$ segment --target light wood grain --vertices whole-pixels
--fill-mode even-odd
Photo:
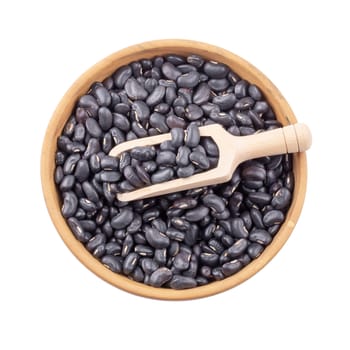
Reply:
[[[183,300],[204,297],[228,290],[242,283],[264,267],[280,250],[291,234],[300,215],[304,201],[307,179],[307,167],[306,156],[304,152],[295,154],[293,158],[294,163],[293,168],[295,179],[294,197],[284,223],[272,242],[259,257],[236,274],[221,281],[214,282],[208,285],[180,291],[162,288],[154,288],[141,283],[135,282],[126,277],[114,273],[109,270],[89,253],[82,244],[75,239],[60,211],[61,203],[54,181],[56,142],[79,97],[87,92],[92,83],[96,81],[101,81],[110,75],[119,67],[135,60],[173,53],[184,55],[195,53],[200,55],[207,59],[224,62],[243,78],[259,87],[272,107],[279,121],[285,126],[297,122],[292,110],[280,92],[268,78],[248,62],[236,55],[221,48],[200,42],[185,40],[158,40],[131,46],[115,53],[102,60],[80,76],[63,97],[55,110],[47,128],[42,148],[41,163],[41,176],[44,198],[51,218],[58,232],[67,246],[72,252],[85,266],[102,279],[119,288],[134,294],[147,297],[168,300]]]

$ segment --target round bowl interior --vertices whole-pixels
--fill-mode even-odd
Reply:
[[[46,204],[53,223],[65,243],[74,255],[89,269],[102,279],[123,290],[145,297],[170,300],[180,300],[204,297],[224,291],[238,285],[252,276],[266,265],[279,251],[290,235],[299,217],[304,200],[306,189],[307,171],[306,156],[304,152],[293,155],[293,168],[295,180],[294,196],[285,221],[271,243],[258,258],[254,260],[237,273],[220,281],[213,282],[207,285],[185,290],[175,290],[164,288],[155,288],[135,281],[111,271],[89,253],[83,245],[73,235],[61,213],[61,201],[54,180],[56,142],[79,97],[88,91],[93,82],[101,81],[112,74],[119,67],[139,59],[174,53],[181,55],[197,54],[208,60],[218,61],[224,63],[243,78],[259,87],[272,107],[278,120],[284,125],[298,122],[287,102],[273,83],[256,68],[238,56],[221,48],[204,43],[185,40],[160,40],[143,43],[126,48],[107,57],[86,71],[71,87],[66,93],[55,110],[47,129],[42,149],[41,164],[41,173],[42,187]]]

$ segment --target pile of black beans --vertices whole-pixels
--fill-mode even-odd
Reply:
[[[242,136],[276,128],[281,126],[259,88],[242,79],[224,64],[208,61],[195,54],[186,57],[170,54],[133,62],[118,69],[114,74],[103,81],[94,83],[86,94],[80,97],[57,142],[55,180],[62,202],[62,213],[75,236],[91,254],[113,272],[123,274],[136,281],[156,287],[179,289],[192,288],[231,276],[260,255],[276,234],[284,220],[292,199],[294,182],[291,155],[281,155],[256,159],[241,164],[227,183],[131,202],[121,202],[115,197],[118,192],[128,191],[145,184],[166,180],[169,176],[159,172],[169,169],[178,176],[190,176],[193,170],[183,170],[190,165],[196,165],[198,171],[214,166],[218,155],[216,146],[210,138],[182,137],[191,133],[195,135],[199,126],[215,123],[220,124],[233,135]],[[135,150],[123,153],[120,159],[107,155],[114,146],[125,141],[170,132],[174,139],[162,145],[162,149]],[[191,151],[183,165],[177,162],[181,148],[187,147]],[[188,163],[188,158],[196,152],[196,157],[206,154],[205,165],[193,156]],[[156,159],[143,159],[147,152]],[[195,145],[187,144],[195,140]]]
[[[200,137],[200,131],[197,123],[191,122],[185,130],[181,128],[173,128],[170,130],[171,136],[171,140],[164,141],[159,146],[148,146],[136,147],[128,152],[124,152],[120,158],[119,170],[124,176],[125,180],[118,185],[120,192],[127,192],[138,188],[171,180],[175,178],[185,178],[212,168],[217,167],[219,152],[218,147],[210,137]]]

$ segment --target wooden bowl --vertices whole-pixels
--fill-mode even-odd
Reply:
[[[126,48],[107,57],[86,71],[71,87],[66,93],[57,107],[48,126],[43,145],[41,160],[41,176],[43,193],[50,216],[58,232],[72,253],[89,269],[102,279],[119,288],[138,295],[146,297],[169,300],[181,300],[197,298],[208,296],[233,288],[248,279],[264,267],[277,253],[288,239],[300,215],[305,197],[307,177],[307,165],[305,153],[294,154],[293,167],[295,179],[295,186],[293,199],[285,221],[271,243],[258,258],[254,260],[237,273],[220,281],[213,282],[207,285],[185,290],[177,290],[162,288],[156,288],[131,280],[123,275],[119,275],[111,271],[89,253],[83,245],[73,235],[61,213],[61,201],[54,180],[56,141],[71,113],[78,98],[85,93],[94,82],[101,81],[112,74],[117,68],[135,60],[173,53],[181,55],[198,54],[206,59],[218,61],[226,64],[243,78],[259,87],[272,107],[279,121],[284,125],[298,122],[287,102],[272,82],[257,69],[245,60],[234,54],[221,48],[200,42],[184,40],[161,40],[143,43]]]

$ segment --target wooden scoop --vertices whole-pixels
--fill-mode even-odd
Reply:
[[[252,135],[244,136],[234,136],[228,132],[220,124],[215,124],[199,127],[201,137],[211,137],[217,145],[219,150],[219,158],[217,167],[201,173],[185,178],[181,178],[141,188],[130,192],[116,194],[119,201],[130,201],[162,195],[205,186],[223,183],[230,180],[234,171],[240,163],[250,159],[288,153],[305,152],[311,145],[312,139],[310,129],[304,124],[298,123],[296,124]],[[138,139],[122,143],[114,147],[108,155],[118,157],[124,152],[136,147],[143,146],[149,146],[159,144],[167,140],[171,140],[171,133]]]

